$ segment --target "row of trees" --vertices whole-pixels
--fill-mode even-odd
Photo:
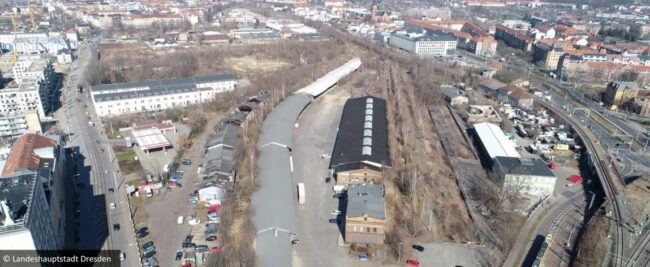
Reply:
[[[616,37],[624,39],[628,41],[636,41],[640,39],[642,37],[641,34],[640,28],[636,27],[630,27],[629,31],[621,28],[604,28],[604,27],[599,30],[598,34],[607,36]]]

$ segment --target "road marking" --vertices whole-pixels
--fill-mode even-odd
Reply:
[[[288,146],[286,146],[286,145],[275,142],[272,142],[265,144],[260,147],[263,148],[270,145],[276,145],[281,147],[288,148]]]

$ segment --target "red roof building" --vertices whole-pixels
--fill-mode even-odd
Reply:
[[[41,167],[41,157],[34,151],[42,148],[53,147],[57,145],[56,141],[40,135],[28,133],[18,138],[12,147],[2,172],[2,176],[11,175],[20,169],[30,169],[32,170]]]

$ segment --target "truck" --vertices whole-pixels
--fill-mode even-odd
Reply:
[[[300,204],[305,204],[305,190],[304,183],[299,183],[297,184],[298,196],[298,200]]]

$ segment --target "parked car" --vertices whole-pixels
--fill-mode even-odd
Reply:
[[[150,246],[144,249],[145,254],[147,252],[155,251],[155,247],[154,246]]]
[[[118,224],[113,224],[113,228],[115,231],[120,230],[120,225]]]
[[[188,224],[191,225],[197,225],[201,223],[201,221],[197,219],[193,219],[189,221]]]
[[[334,224],[338,224],[338,220],[335,218],[331,218],[330,220],[329,218],[329,223]]]
[[[182,246],[184,248],[193,248],[197,245],[194,243],[183,243]]]
[[[300,243],[301,242],[297,239],[294,240],[293,241],[292,239],[291,244],[296,245]]]
[[[110,209],[115,209],[116,207],[115,203],[111,202],[110,205]]]
[[[420,245],[415,244],[411,246],[413,247],[412,248],[420,252],[423,252],[424,251],[424,247]]]
[[[142,232],[140,233],[136,233],[136,238],[141,238],[145,237],[150,233],[146,232]]]
[[[151,241],[147,241],[149,242],[144,243],[142,246],[143,249],[147,249],[146,248],[154,246],[153,242]]]
[[[139,228],[136,232],[137,233],[143,232],[147,232],[148,231],[148,227],[143,227]]]
[[[210,250],[214,253],[220,253],[222,249],[221,247],[214,247]]]
[[[123,252],[121,252],[120,255],[120,261],[124,261],[126,257],[126,254]]]
[[[183,159],[182,162],[183,165],[191,165],[191,160],[189,159]]]
[[[417,267],[420,265],[419,261],[416,259],[408,259],[407,258],[406,263],[408,266]]]
[[[183,253],[182,251],[178,250],[176,253],[175,259],[176,261],[180,261],[182,259]]]
[[[211,235],[213,236],[210,236],[206,237],[206,241],[215,241],[217,240],[217,236]]]
[[[148,258],[153,257],[153,256],[155,253],[155,251],[148,251],[150,252],[145,252],[143,255],[143,257]]]
[[[158,263],[155,257],[152,256],[152,257],[145,258],[143,261],[144,262],[146,266],[154,266],[158,264]]]
[[[332,211],[331,214],[333,216],[337,216],[341,214],[341,211],[337,209],[337,210]]]
[[[108,191],[109,193],[113,193],[114,191],[114,189],[113,188],[109,188]]]
[[[187,235],[185,239],[184,240],[185,243],[191,243],[192,239],[193,239],[193,235]]]

